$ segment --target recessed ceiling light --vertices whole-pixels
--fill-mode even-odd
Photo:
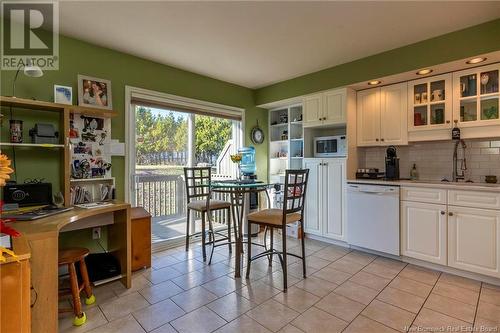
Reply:
[[[381,81],[379,80],[371,80],[373,81],[369,81],[368,84],[369,85],[377,85],[381,83]]]
[[[425,68],[427,69],[418,70],[420,71],[416,72],[417,75],[425,75],[429,74],[433,72],[433,70],[429,68]]]
[[[468,64],[475,64],[483,62],[488,59],[484,57],[476,57],[471,59],[470,59],[465,62]]]

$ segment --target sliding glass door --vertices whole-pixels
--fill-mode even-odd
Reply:
[[[207,166],[212,168],[212,174],[214,178],[230,178],[235,176],[236,168],[230,159],[230,155],[236,152],[239,146],[241,132],[241,121],[223,118],[212,115],[203,115],[163,108],[154,108],[135,104],[135,170],[131,170],[133,174],[132,198],[134,205],[143,207],[153,216],[152,231],[152,241],[156,246],[171,245],[175,243],[184,241],[186,229],[186,198],[183,168],[187,166]],[[219,227],[224,225],[223,216],[215,215],[214,219]],[[194,223],[191,227],[191,232],[200,231],[200,223]],[[192,215],[195,220],[200,216]]]

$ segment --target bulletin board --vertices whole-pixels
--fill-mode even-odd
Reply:
[[[111,156],[107,147],[111,142],[111,120],[108,118],[101,118],[76,114],[70,114],[70,124],[71,160],[71,179],[78,179],[101,178],[107,178],[111,177]]]

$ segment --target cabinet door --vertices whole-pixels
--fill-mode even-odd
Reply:
[[[317,125],[322,123],[323,113],[322,94],[315,94],[317,95],[312,95],[304,97],[304,104],[303,102],[304,107],[303,111],[304,115],[303,117],[304,121],[304,126],[310,126]]]
[[[322,173],[324,177],[320,180],[324,186],[324,190],[320,193],[323,197],[323,212],[325,212],[325,216],[323,218],[323,235],[326,237],[341,240],[343,240],[345,236],[344,218],[345,188],[345,181],[346,177],[345,170],[345,160],[341,159],[330,159],[328,160],[324,160]]]
[[[494,125],[500,124],[499,103],[500,99],[499,80],[500,66],[496,64],[480,67],[453,73],[453,97],[454,95],[453,114],[454,120],[459,122],[459,127],[474,127]]]
[[[321,227],[321,222],[323,217],[321,211],[322,206],[320,201],[322,196],[322,191],[323,187],[321,177],[321,173],[323,168],[321,159],[304,159],[304,168],[309,169],[309,175],[305,206],[304,226],[305,232],[317,235],[321,235],[322,228]]]
[[[408,82],[408,132],[448,129],[452,127],[452,74],[446,74]],[[436,139],[441,138],[436,136]]]
[[[446,265],[447,261],[447,228],[446,205],[440,205],[405,201],[401,201],[401,236],[402,254],[406,256],[439,264]]]
[[[448,265],[452,267],[499,278],[500,276],[500,252],[499,248],[500,236],[500,211],[492,210],[468,208],[453,206],[448,206],[449,215],[448,218]]]
[[[331,124],[346,123],[346,108],[345,104],[346,98],[346,91],[347,90],[343,89],[325,92],[323,96],[324,103],[323,118],[325,117],[324,124]]]
[[[357,146],[376,146],[380,145],[380,88],[376,88],[357,92]]]
[[[407,83],[400,83],[402,84],[391,85],[386,87],[382,87],[380,96],[381,100],[380,123],[381,128],[380,139],[383,145],[404,145],[408,144],[407,111]]]

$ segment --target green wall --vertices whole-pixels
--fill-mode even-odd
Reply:
[[[17,82],[16,93],[17,97],[30,98],[47,101],[53,101],[53,84],[73,86],[73,104],[77,104],[77,75],[82,74],[112,80],[113,108],[119,115],[112,119],[112,138],[124,141],[125,137],[125,85],[133,86],[191,98],[243,108],[246,110],[245,122],[247,131],[246,144],[250,144],[249,129],[256,124],[256,118],[267,133],[267,111],[254,106],[252,90],[239,86],[164,65],[60,35],[59,71],[45,71],[42,78],[28,78],[20,75]],[[21,150],[16,148],[18,181],[22,181],[29,177],[44,177],[54,183],[54,189],[59,188],[59,161],[54,158],[44,158],[58,153],[56,152],[36,152],[32,150]],[[113,174],[116,178],[117,195],[120,200],[124,198],[125,161],[124,157],[113,157]],[[27,132],[34,122],[41,121],[39,112],[13,110],[14,116],[24,120],[25,141],[29,139]],[[256,146],[259,178],[267,177],[267,143]],[[12,96],[12,81],[16,71],[0,71],[1,95]],[[6,138],[8,130],[8,121],[3,121],[2,136]],[[2,113],[8,116],[9,109],[3,108]],[[4,153],[11,154],[11,150],[4,148]]]
[[[395,74],[465,58],[484,53],[500,50],[500,18],[492,21],[395,49],[316,72],[261,88],[255,91],[255,98],[256,106],[271,102],[333,88],[347,85],[372,79]]]

